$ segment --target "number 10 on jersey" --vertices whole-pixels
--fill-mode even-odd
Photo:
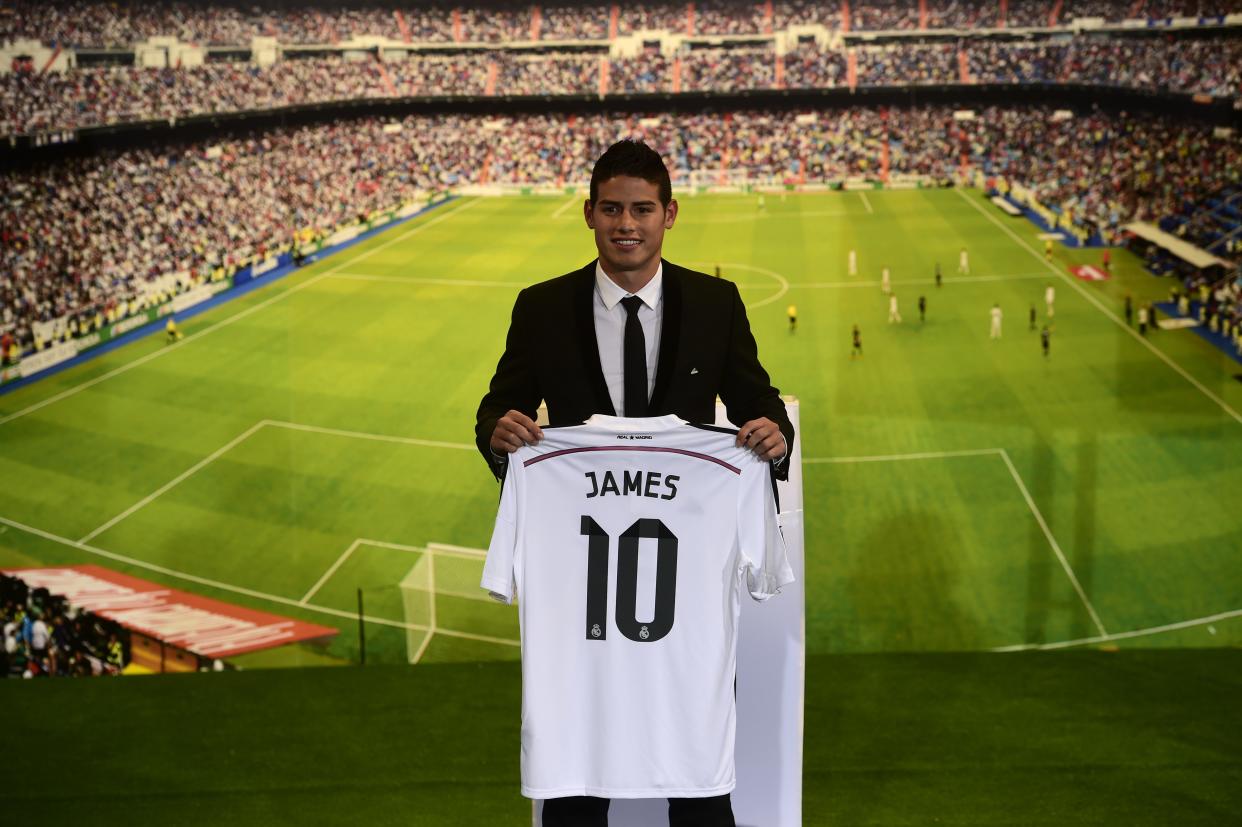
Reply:
[[[673,626],[675,605],[678,544],[677,538],[660,519],[639,518],[619,536],[618,547],[615,622],[618,629],[628,639],[641,643],[655,642],[666,636]],[[610,535],[590,517],[583,515],[581,519],[581,534],[588,538],[588,562],[586,600],[586,639],[591,640],[605,640],[607,636],[608,582]],[[655,584],[654,617],[645,623],[636,619],[637,600],[639,541],[644,538],[657,540],[657,560]]]

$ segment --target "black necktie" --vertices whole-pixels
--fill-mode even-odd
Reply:
[[[645,339],[638,312],[643,303],[638,296],[630,296],[620,300],[628,313],[624,335],[624,417],[647,417],[648,407],[647,372]]]

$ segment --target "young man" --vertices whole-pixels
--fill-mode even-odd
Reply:
[[[1047,284],[1045,292],[1046,314],[1048,319],[1052,319],[1054,315],[1055,287],[1051,284]]]
[[[1037,314],[1035,305],[1031,304],[1029,311],[1029,330],[1034,331],[1036,327]]]
[[[969,275],[970,271],[967,248],[963,247],[960,252],[959,257],[958,274]]]
[[[1045,253],[1045,259],[1050,261],[1053,256],[1053,243],[1051,239],[1045,239],[1044,251]]]
[[[790,304],[787,309],[787,313],[789,322],[789,330],[792,334],[796,330],[797,320],[797,306]]]
[[[937,288],[941,288],[942,278],[941,267],[938,261],[935,264],[935,285]]]
[[[1045,358],[1049,357],[1050,343],[1050,332],[1049,328],[1045,323],[1040,332],[1042,351]]]
[[[1133,302],[1131,294],[1127,292],[1124,299],[1124,313],[1127,327],[1131,327],[1133,323]]]
[[[990,338],[995,339],[1001,338],[1002,320],[1003,315],[999,304],[995,304],[990,312],[991,321]]]
[[[882,269],[881,288],[883,293],[887,295],[891,293],[891,284],[889,268],[886,267]]]
[[[898,302],[895,294],[890,294],[889,301],[889,311],[888,324],[896,323],[900,324],[902,321],[898,308]]]
[[[661,258],[664,233],[673,227],[678,213],[667,168],[658,154],[640,141],[622,140],[608,149],[594,167],[583,219],[593,232],[598,258],[577,271],[523,289],[515,302],[505,348],[476,416],[476,445],[496,478],[504,478],[510,453],[544,438],[534,418],[543,400],[551,425],[579,425],[595,414],[645,417],[672,414],[692,423],[713,423],[718,394],[731,421],[740,426],[735,442],[773,464],[774,474],[784,479],[794,434],[779,393],[763,368],[736,284],[682,268]],[[544,827],[607,825],[608,798],[585,795],[583,787],[575,785],[564,796],[547,799],[543,813]],[[734,825],[728,792],[717,794],[695,788],[670,801],[670,824]],[[524,756],[534,746],[524,741]]]
[[[1138,322],[1140,335],[1146,336],[1148,318],[1148,311],[1146,305],[1140,305],[1138,312]]]
[[[918,307],[920,315],[920,322],[925,322],[926,300],[925,296],[920,295],[918,301]]]
[[[848,276],[857,276],[857,258],[855,249],[850,249],[848,256]]]
[[[852,328],[852,340],[851,361],[855,358],[862,358],[863,354],[860,330],[857,324],[854,324]]]

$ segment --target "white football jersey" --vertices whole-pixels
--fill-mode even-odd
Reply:
[[[640,419],[595,416],[582,426],[545,428],[543,441],[512,453],[481,585],[504,603],[518,597],[522,644],[523,684],[521,776],[523,796],[539,799],[586,795],[613,798],[706,797],[734,790],[735,656],[742,584],[759,601],[794,581],[778,525],[768,464],[735,443],[735,432],[687,424],[675,415]]]

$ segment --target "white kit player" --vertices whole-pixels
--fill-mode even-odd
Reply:
[[[902,321],[898,308],[898,302],[895,294],[891,294],[889,298],[889,309],[888,324],[896,323],[900,324]]]
[[[720,796],[734,789],[735,658],[741,595],[746,590],[756,600],[766,599],[794,580],[778,527],[769,464],[736,443],[732,430],[690,425],[675,416],[624,418],[596,415],[579,427],[543,428],[544,440],[512,453],[481,585],[502,602],[519,601],[523,673],[521,791],[526,797],[685,798]]]
[[[990,312],[991,319],[990,338],[995,339],[1001,338],[1002,328],[1002,321],[1003,315],[999,304],[995,304]]]
[[[882,269],[881,288],[883,293],[887,295],[891,293],[891,284],[889,268],[886,267]]]
[[[1045,291],[1046,314],[1048,319],[1052,319],[1054,315],[1055,290],[1053,284],[1048,284]]]
[[[855,249],[850,249],[848,256],[848,276],[857,276],[857,259]]]
[[[964,246],[960,252],[959,256],[958,273],[966,275],[969,275],[970,271],[968,254],[967,250]]]

